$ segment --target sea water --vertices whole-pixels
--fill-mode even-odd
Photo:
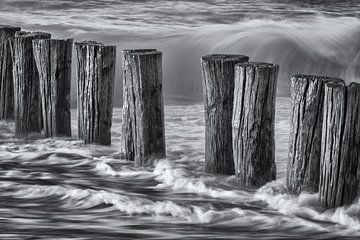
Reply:
[[[117,60],[115,94],[115,105],[120,107],[122,98],[121,69],[121,50],[131,48],[156,48],[163,52],[164,92],[166,103],[200,103],[202,99],[202,91],[200,61],[201,56],[212,53],[231,53],[249,55],[251,61],[272,62],[280,65],[278,91],[279,96],[289,96],[290,76],[297,73],[327,75],[344,79],[346,82],[359,81],[360,69],[360,0],[317,0],[154,0],[0,0],[0,24],[10,24],[18,26],[27,31],[46,31],[52,33],[53,38],[72,38],[76,41],[93,40],[117,46]],[[72,106],[76,106],[75,65],[73,69]]]
[[[199,0],[195,1],[147,0],[128,1],[122,0],[0,0],[0,23],[16,25],[31,31],[39,30],[51,32],[54,38],[73,38],[77,41],[94,40],[118,46],[112,134],[112,143],[110,147],[94,145],[87,146],[77,139],[77,124],[76,109],[72,110],[72,137],[45,139],[35,133],[20,138],[14,137],[14,122],[0,122],[0,239],[115,239],[138,238],[161,239],[194,239],[207,238],[230,239],[275,239],[360,239],[360,203],[358,198],[351,205],[328,210],[322,209],[318,201],[318,194],[303,193],[299,196],[289,195],[284,184],[287,164],[290,110],[289,103],[290,76],[297,73],[322,74],[342,78],[348,82],[359,81],[360,69],[360,1],[261,0]],[[277,96],[275,133],[276,147],[277,180],[269,183],[259,189],[246,189],[238,186],[235,176],[204,174],[204,116],[202,100],[200,57],[210,53],[235,53],[249,55],[251,61],[273,62],[280,65]],[[121,48],[157,48],[163,52],[163,87],[166,106],[165,115],[167,155],[166,159],[157,159],[152,168],[135,168],[133,162],[120,158],[122,86],[121,81]],[[76,76],[73,64],[72,107],[76,106]]]
[[[289,98],[278,98],[276,114],[276,148],[277,180],[269,183],[259,189],[246,189],[238,186],[235,176],[204,174],[204,114],[202,105],[179,106],[165,106],[167,157],[156,161],[153,167],[145,168],[134,168],[134,162],[121,159],[119,155],[121,132],[121,108],[114,109],[111,146],[85,145],[77,139],[77,127],[76,112],[72,110],[72,126],[73,138],[63,138],[41,139],[39,135],[33,134],[23,138],[15,138],[14,133],[14,124],[10,122],[0,122],[0,239],[115,239],[138,238],[161,239],[209,238],[228,239],[247,239],[251,237],[258,239],[281,238],[307,239],[360,238],[360,203],[357,199],[352,205],[329,210],[322,209],[318,201],[318,194],[303,193],[299,196],[289,195],[284,184],[286,171],[289,129]]]

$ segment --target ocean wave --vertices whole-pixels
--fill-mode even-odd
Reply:
[[[210,223],[214,221],[220,221],[224,219],[241,217],[245,215],[245,211],[237,207],[232,209],[220,210],[211,209],[211,207],[204,207],[180,204],[169,200],[158,201],[154,201],[144,198],[127,196],[119,193],[110,192],[106,190],[82,189],[75,188],[68,186],[21,185],[15,184],[7,184],[1,183],[2,187],[11,187],[13,190],[11,197],[17,199],[25,199],[32,201],[32,205],[41,208],[41,204],[48,200],[55,204],[62,207],[65,211],[76,210],[90,210],[102,204],[111,206],[114,208],[102,206],[104,211],[113,211],[115,209],[128,216],[156,216],[161,221],[166,216],[192,223]]]
[[[118,161],[118,159],[115,163],[112,158],[107,160],[95,158],[93,159],[96,161],[95,166],[95,171],[102,175],[114,176],[127,177],[135,177],[141,175],[141,177],[148,177],[152,176],[151,172],[145,169],[142,170],[133,166],[123,165],[119,165],[120,163],[125,161]],[[119,166],[119,169],[115,170],[109,165],[108,161],[113,162],[118,166]]]
[[[250,196],[249,192],[234,189],[228,190],[207,186],[206,181],[219,181],[221,177],[217,177],[212,176],[207,178],[205,176],[195,177],[190,173],[186,172],[184,169],[177,166],[173,163],[167,160],[160,160],[156,165],[153,172],[156,180],[160,182],[156,187],[159,188],[170,188],[174,190],[203,195],[209,196],[214,198],[233,199],[237,199],[247,197],[245,196]],[[231,177],[224,177],[227,178],[233,178]]]
[[[249,55],[251,61],[273,62],[280,65],[278,91],[279,95],[289,96],[290,76],[297,73],[328,75],[341,78],[349,82],[358,80],[360,75],[358,66],[360,61],[358,36],[360,36],[359,1],[336,1],[315,3],[286,0],[256,1],[256,5],[243,1],[151,1],[117,1],[113,0],[97,2],[81,1],[47,0],[37,1],[33,0],[21,1],[6,0],[0,7],[0,20],[5,23],[20,26],[27,30],[39,30],[52,32],[55,38],[73,38],[77,40],[94,40],[117,45],[118,56],[122,56],[119,50],[127,48],[157,48],[163,52],[164,74],[164,91],[165,101],[172,103],[198,102],[202,100],[202,89],[199,57],[211,53],[235,53]],[[121,106],[121,94],[115,94],[114,106]],[[120,81],[116,81],[115,93],[123,91]],[[71,91],[72,106],[76,105],[76,91]],[[116,68],[116,79],[121,79],[121,68]],[[76,89],[74,80],[71,89]]]
[[[252,196],[249,192],[236,189],[235,181],[235,176],[207,176],[205,175],[195,176],[199,173],[193,172],[189,172],[179,165],[178,165],[166,159],[157,161],[153,170],[137,168],[132,166],[124,165],[119,166],[119,169],[114,170],[114,169],[110,164],[105,161],[97,161],[95,169],[99,174],[122,177],[127,177],[148,178],[152,177],[159,183],[154,187],[160,189],[170,189],[184,193],[193,193],[201,195],[209,196],[213,198],[228,199],[236,200],[240,198],[244,199],[244,198]],[[233,187],[232,189],[228,190],[221,189],[221,187]],[[218,188],[213,186],[217,184],[222,186]]]
[[[255,193],[254,197],[267,203],[269,207],[277,210],[282,214],[295,216],[316,221],[329,222],[342,225],[342,226],[353,230],[359,234],[358,230],[360,230],[360,201],[358,200],[354,201],[350,206],[339,207],[335,209],[330,209],[326,210],[322,208],[319,202],[319,197],[318,193],[311,194],[304,192],[297,196],[289,194],[283,182],[274,181],[267,184],[261,188]]]
[[[149,1],[121,1],[111,0],[101,1],[67,0],[4,0],[0,8],[5,16],[19,14],[23,17],[22,21],[27,22],[28,18],[32,18],[34,24],[44,25],[64,23],[69,26],[80,24],[87,30],[96,28],[111,29],[117,26],[124,28],[130,27],[137,29],[142,28],[144,31],[147,28],[151,30],[171,26],[171,30],[182,28],[186,28],[209,24],[231,24],[248,19],[258,18],[267,19],[304,19],[318,15],[323,15],[335,17],[340,16],[358,16],[358,4],[354,1],[347,1],[347,4],[335,1],[325,4],[306,1],[299,2],[294,0],[276,0],[268,1],[254,0],[250,5],[248,1],[222,0],[171,1],[167,0]],[[89,19],[95,19],[95,21],[89,21]],[[57,14],[50,14],[55,11]]]
[[[159,201],[153,201],[142,198],[132,198],[125,196],[102,191],[100,191],[94,196],[101,198],[105,203],[113,205],[120,211],[129,215],[145,215],[161,217],[166,216],[170,216],[174,218],[179,218],[192,223],[210,223],[220,221],[229,218],[240,218],[246,215],[244,211],[238,207],[233,209],[219,210],[211,209],[211,207],[203,207],[192,205],[183,205],[169,200]],[[157,219],[161,221],[161,218]]]

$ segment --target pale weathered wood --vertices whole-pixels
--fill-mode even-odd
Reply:
[[[14,88],[15,110],[15,132],[19,134],[31,132],[40,132],[42,128],[41,99],[39,89],[39,76],[33,53],[32,41],[36,39],[50,39],[52,34],[40,32],[24,32],[22,31],[15,34],[14,49],[14,65],[13,69],[14,75]]]
[[[247,62],[249,57],[241,55],[219,54],[203,56],[201,59],[203,83],[205,118],[205,171],[209,173],[216,173],[232,175],[235,173],[234,168],[232,145],[232,127],[231,125],[233,109],[234,91],[234,70],[237,63]]]
[[[359,183],[360,135],[360,84],[356,83],[351,83],[347,88],[343,82],[337,83],[330,82],[325,84],[324,110],[321,151],[320,172],[320,178],[319,191],[320,201],[323,207],[328,208],[332,208],[342,206],[346,204],[351,204],[356,198],[359,192]]]
[[[0,25],[0,120],[5,119],[14,119],[14,98],[13,75],[13,59],[14,57],[13,52],[15,32],[22,30],[18,27]]]
[[[264,63],[244,63],[242,64],[237,64],[235,70],[235,81],[234,104],[232,124],[233,136],[233,151],[234,155],[235,171],[240,185],[248,187],[259,187],[268,182],[276,179],[275,148],[275,140],[274,136],[275,130],[275,102],[276,96],[277,78],[279,66],[274,64]]]
[[[60,136],[71,136],[70,96],[71,78],[71,67],[72,49],[73,39],[64,40],[47,39],[33,40],[33,49],[40,80],[40,90],[42,107],[43,127],[43,133],[45,137]]]
[[[123,50],[123,84],[124,88],[123,97],[123,112],[122,135],[122,143],[121,150],[123,157],[130,160],[135,160],[136,166],[146,166],[152,164],[154,159],[162,158],[166,156],[165,137],[164,112],[162,89],[162,53],[153,49],[136,49],[132,50]]]
[[[286,180],[288,191],[294,194],[298,194],[303,191],[312,192],[318,192],[320,169],[321,139],[323,111],[324,89],[325,82],[341,82],[342,80],[332,78],[324,76],[308,75],[299,74],[292,76],[291,82],[291,114],[290,125],[289,152],[287,168],[287,175]]]
[[[84,140],[85,144],[96,143],[106,145],[111,145],[111,140],[112,111],[113,109],[113,93],[115,77],[116,47],[114,46],[106,46],[100,43],[87,41],[75,43],[75,47],[77,59],[78,97],[78,130],[79,138]]]

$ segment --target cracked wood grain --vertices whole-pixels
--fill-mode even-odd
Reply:
[[[13,54],[15,32],[22,30],[20,28],[11,26],[0,25],[0,120],[5,119],[14,119],[14,95],[13,72],[13,64],[14,52]]]
[[[52,34],[40,32],[26,32],[22,31],[17,33],[16,31],[14,43],[14,61],[13,70],[14,82],[15,130],[16,134],[22,134],[32,132],[40,132],[42,129],[42,125],[41,102],[39,88],[40,83],[38,71],[33,53],[33,48],[32,41],[38,39],[50,39]]]
[[[233,151],[234,155],[235,171],[240,185],[248,187],[259,187],[268,182],[276,179],[275,148],[275,140],[274,136],[275,130],[275,102],[276,96],[277,78],[279,66],[274,64],[262,63],[245,63],[236,65],[235,72],[235,80],[234,105],[232,122],[233,138]]]
[[[238,63],[248,62],[249,57],[241,55],[219,54],[215,54],[211,55],[208,55],[201,58],[203,86],[204,92],[205,126],[205,172],[233,175],[235,173],[234,166],[232,144],[232,119],[234,95],[234,79],[235,65]]]
[[[33,49],[40,80],[40,91],[42,107],[43,127],[43,134],[45,137],[60,136],[71,136],[70,96],[71,78],[71,68],[72,48],[73,40],[71,39],[66,40],[42,39],[42,40],[33,40]]]
[[[330,83],[325,84],[324,110],[321,148],[320,174],[319,195],[320,201],[323,207],[328,208],[333,208],[345,205],[350,204],[355,200],[359,193],[359,172],[360,144],[360,84],[356,83],[351,83],[348,87],[343,83]]]
[[[111,145],[111,133],[113,102],[113,93],[115,77],[116,47],[114,46],[106,46],[100,43],[88,41],[75,43],[75,48],[77,60],[77,72],[78,86],[77,90],[78,98],[78,134],[79,138],[84,140],[85,144],[96,143],[103,145]]]
[[[153,49],[132,49],[123,51],[123,109],[122,132],[121,152],[123,158],[130,160],[134,160],[137,166],[147,166],[152,164],[154,159],[165,157],[166,153],[165,138],[164,110],[162,90],[162,53]]]
[[[318,192],[320,167],[321,139],[323,116],[324,86],[326,82],[342,82],[342,80],[323,76],[308,75],[298,74],[291,77],[291,110],[290,125],[289,148],[286,182],[289,193],[298,194],[303,191],[312,192]]]

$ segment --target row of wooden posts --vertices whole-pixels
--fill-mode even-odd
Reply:
[[[205,123],[206,127],[205,170],[211,173],[236,174],[240,185],[248,187],[259,187],[268,182],[276,179],[275,150],[275,101],[278,66],[273,64],[263,63],[248,63],[248,57],[239,55],[210,55],[202,58],[202,64],[205,98]],[[360,84],[352,82],[348,87],[343,80],[329,77],[298,74],[291,77],[291,114],[289,144],[289,151],[286,182],[289,192],[293,194],[299,194],[304,191],[314,193],[318,191],[321,205],[326,208],[332,208],[350,204],[356,199],[360,192]]]
[[[73,43],[73,39],[61,40],[51,39],[50,33],[34,32],[25,32],[16,27],[0,26],[0,119],[15,119],[15,134],[25,134],[31,132],[42,132],[45,137],[71,136],[70,97],[72,50],[74,45],[76,53],[77,89],[78,136],[87,144],[94,143],[109,145],[111,141],[111,131],[116,58],[116,46],[106,46],[100,43],[88,41]],[[278,65],[267,63],[249,62],[249,57],[241,55],[213,54],[201,58],[205,105],[205,171],[209,173],[236,174],[240,185],[248,187],[259,187],[276,178],[275,149],[275,106]],[[329,208],[351,203],[356,197],[359,191],[360,165],[360,85],[355,83],[346,86],[343,80],[326,77],[306,75],[294,75],[291,80],[291,125],[289,143],[289,156],[286,182],[290,193],[298,194],[304,191],[319,192],[320,202],[324,207]],[[162,93],[162,53],[154,49],[123,50],[122,66],[123,72],[123,112],[121,146],[122,157],[134,161],[138,167],[151,164],[154,159],[165,157],[164,107]]]
[[[45,137],[62,136],[71,136],[70,97],[72,57],[73,44],[76,53],[77,89],[78,136],[87,144],[94,143],[105,145],[111,145],[111,133],[116,57],[116,47],[90,41],[78,42],[74,44],[72,39],[63,40],[51,39],[51,34],[42,32],[26,32],[17,27],[7,26],[0,26],[0,54],[1,58],[0,73],[1,80],[0,89],[0,119],[15,119],[15,133],[20,135],[32,132],[41,132]],[[136,161],[137,165],[143,166],[151,158],[165,157],[164,110],[162,92],[162,53],[154,49],[123,50],[123,85],[124,92],[122,132],[122,146],[124,157]]]

